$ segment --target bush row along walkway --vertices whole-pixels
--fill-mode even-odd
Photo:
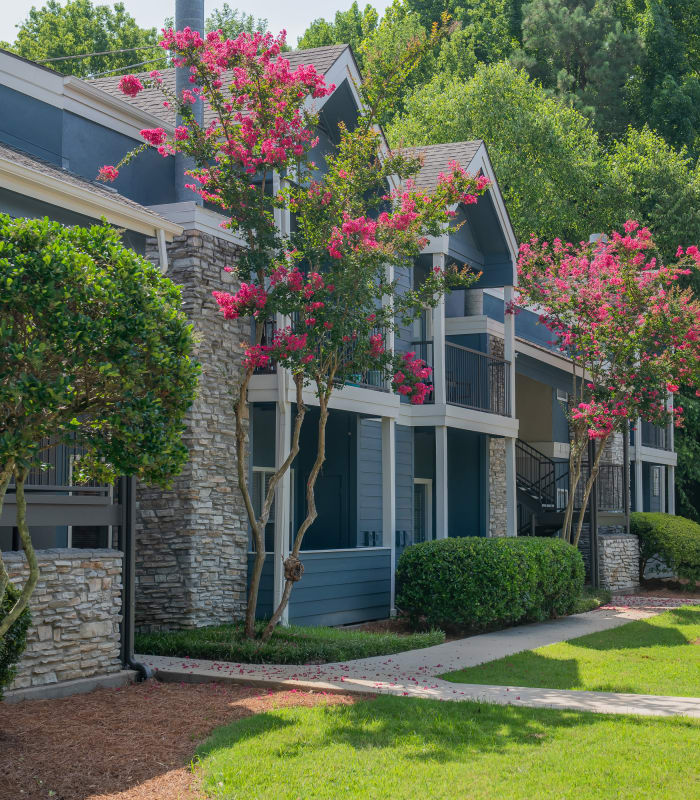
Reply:
[[[142,655],[137,658],[152,667],[159,679],[168,681],[241,683],[272,687],[291,686],[325,691],[372,692],[446,700],[471,700],[493,703],[626,714],[630,713],[658,716],[682,715],[700,717],[700,698],[665,697],[661,696],[450,683],[434,676],[517,653],[619,626],[633,620],[646,618],[670,607],[686,605],[688,601],[670,599],[616,597],[605,608],[560,619],[480,635],[424,649],[342,663],[319,665],[254,665]]]

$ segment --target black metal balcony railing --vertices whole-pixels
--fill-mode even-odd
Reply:
[[[445,363],[446,397],[447,403],[510,417],[510,365],[508,361],[450,342],[445,342]]]
[[[668,433],[666,428],[660,427],[648,422],[643,421],[641,426],[642,428],[641,435],[642,445],[648,447],[665,450],[670,449],[670,443]]]

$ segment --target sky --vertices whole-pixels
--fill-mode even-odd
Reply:
[[[332,20],[337,10],[346,10],[351,4],[353,0],[299,0],[291,4],[286,0],[244,0],[229,0],[229,5],[251,14],[259,18],[268,18],[270,31],[277,32],[283,28],[287,29],[288,41],[293,47],[310,22],[319,17]],[[175,0],[123,0],[126,9],[136,20],[141,27],[160,27],[165,17],[174,15]],[[16,34],[16,25],[24,20],[32,6],[43,6],[42,0],[2,0],[3,9],[0,15],[0,40],[14,41]],[[205,16],[215,8],[223,4],[223,0],[205,0]],[[371,3],[381,13],[389,3],[385,0],[380,0]],[[108,0],[92,0],[96,4],[113,4]],[[363,8],[367,0],[360,0],[359,5]]]

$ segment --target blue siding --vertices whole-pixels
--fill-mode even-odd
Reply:
[[[0,124],[0,141],[61,167],[62,163],[62,110],[4,86],[0,86],[0,104],[4,110]]]
[[[404,325],[398,319],[399,328],[395,336],[395,351],[401,353],[411,350],[411,344],[414,339],[413,329],[411,325]],[[413,271],[410,267],[395,267],[396,294],[401,295],[413,287]]]
[[[305,569],[304,575],[292,591],[289,607],[289,616],[291,624],[306,625],[334,625],[349,624],[388,617],[390,609],[390,548],[359,548],[354,550],[302,552],[301,556]],[[272,611],[273,563],[271,554],[267,555],[262,577],[258,606],[258,618],[270,617]],[[253,554],[249,554],[249,575],[253,560]]]
[[[357,491],[357,543],[359,547],[368,544],[391,544],[388,540],[382,541],[382,465],[381,442],[381,422],[368,419],[359,419],[358,424]],[[375,541],[367,537],[376,536]]]
[[[567,392],[571,392],[572,382],[572,377],[571,372],[567,372],[540,361],[527,355],[520,353],[516,359],[516,372],[539,382]]]
[[[290,601],[290,622],[302,625],[334,625],[347,624],[388,617],[390,610],[390,548],[370,549],[358,549],[354,550],[301,553],[305,569],[304,577],[294,588]]]

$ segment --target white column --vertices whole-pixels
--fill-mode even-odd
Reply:
[[[396,557],[396,477],[395,420],[389,417],[382,417],[382,522],[383,546],[391,546],[391,598],[390,603],[391,615],[395,615],[395,579]]]
[[[444,405],[446,401],[445,362],[445,300],[443,294],[432,313],[433,323],[432,327],[433,339],[433,376],[435,405]],[[433,253],[433,267],[445,268],[445,255],[441,253]]]
[[[509,364],[509,380],[508,385],[510,416],[516,417],[515,398],[515,314],[504,313],[504,358]],[[514,301],[514,286],[506,286],[504,289],[504,311]]]
[[[641,455],[642,445],[642,423],[639,417],[636,422],[635,431],[635,461],[634,465],[635,475],[635,482],[634,511],[643,511],[643,471],[642,466],[643,464]]]
[[[435,426],[436,481],[436,526],[435,539],[448,538],[448,475],[447,426]]]
[[[159,268],[162,274],[166,275],[168,271],[168,261],[166,240],[165,235],[165,231],[162,229],[157,229],[157,240],[159,256]]]
[[[275,502],[274,547],[274,576],[273,601],[275,608],[280,603],[284,586],[284,571],[283,562],[289,554],[290,546],[291,512],[291,470],[288,469],[276,487]],[[286,459],[291,448],[292,410],[286,396],[286,371],[278,370],[278,399],[276,407],[276,453],[275,465],[278,470]],[[288,625],[288,605],[283,612],[281,624]]]
[[[667,495],[668,513],[672,515],[676,514],[675,505],[675,467],[671,465],[666,466],[667,488]]]
[[[515,437],[505,437],[506,497],[506,536],[517,536],[517,499],[516,476],[516,441]]]

